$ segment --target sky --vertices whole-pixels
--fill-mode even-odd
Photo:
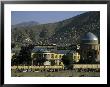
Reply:
[[[11,21],[12,25],[18,24],[23,22],[34,21],[35,21],[41,24],[52,23],[64,20],[75,16],[81,14],[85,12],[86,11],[12,11],[11,14]]]

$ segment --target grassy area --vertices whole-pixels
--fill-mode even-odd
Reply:
[[[80,76],[89,77],[99,77],[100,76],[100,72],[77,72],[69,70],[56,72],[16,72],[13,70],[12,69],[11,76],[14,77],[82,77]]]

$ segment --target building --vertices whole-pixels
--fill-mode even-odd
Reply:
[[[81,58],[81,62],[86,63],[94,63],[99,62],[100,58],[99,59],[100,48],[100,44],[97,42],[99,42],[98,39],[93,33],[89,32],[87,33],[81,38],[80,51]]]
[[[61,59],[64,54],[61,54],[53,51],[47,50],[46,48],[43,49],[43,48],[38,48],[38,47],[36,47],[33,50],[31,54],[31,58],[32,58],[32,65],[39,65],[40,66],[40,65],[47,65],[48,66],[48,65],[54,66],[54,65],[57,65],[58,66],[58,65],[62,65],[62,63],[61,63]],[[45,60],[43,61],[43,60]],[[40,61],[40,62],[39,62]],[[42,61],[42,62],[41,61]],[[45,61],[45,62],[44,61]]]
[[[78,63],[80,60],[80,54],[77,52],[73,52],[72,55],[74,63]]]
[[[58,51],[54,50],[56,51],[53,50],[51,51],[45,48],[41,48],[35,47],[32,51],[31,55],[32,61],[32,65],[37,65],[42,66],[46,65],[47,66],[64,66],[62,61],[61,60],[64,54],[65,56],[68,52],[70,56],[71,54],[71,58],[72,57],[74,62],[76,63],[79,62],[80,58],[80,54],[79,53],[75,51],[65,50],[56,50]]]

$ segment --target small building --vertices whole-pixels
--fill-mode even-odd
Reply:
[[[76,51],[72,51],[68,54],[73,58],[73,62],[75,63],[79,63],[80,59],[80,54]]]
[[[78,52],[74,52],[73,55],[73,60],[76,64],[77,63],[80,61],[80,54]]]

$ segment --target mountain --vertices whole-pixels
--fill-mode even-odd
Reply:
[[[38,25],[39,23],[34,21],[30,21],[28,22],[23,22],[18,24],[12,25],[12,29],[18,27],[18,28],[25,27],[31,27],[35,25]]]
[[[65,45],[76,44],[80,43],[80,39],[84,34],[84,33],[88,32],[92,32],[93,33],[99,38],[100,38],[100,12],[98,11],[89,11],[91,12],[87,12],[76,16],[68,19],[65,19],[65,20],[54,23],[42,24],[37,25],[39,24],[37,24],[30,27],[17,27],[13,29],[12,27],[12,32],[11,36],[12,38],[12,42],[17,44],[21,44],[25,43],[26,39],[28,39],[31,43],[38,44],[36,43],[43,44],[48,44],[52,43],[60,45]]]

